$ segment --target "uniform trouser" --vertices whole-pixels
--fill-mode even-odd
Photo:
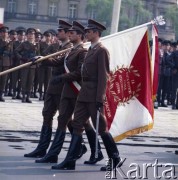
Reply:
[[[39,79],[38,74],[39,76],[38,70],[39,72],[39,67],[37,67],[36,69],[35,67],[34,77],[33,81],[32,92],[36,93],[37,91],[37,90],[39,83]]]
[[[21,90],[21,70],[18,70],[12,73],[12,86],[13,92],[17,92],[16,91],[20,92]]]
[[[35,75],[35,68],[24,68],[26,69],[22,69],[21,71],[22,75],[21,73],[22,88],[22,93],[30,93],[32,89],[33,85],[33,83]]]
[[[58,129],[60,129],[62,131],[66,131],[66,128],[70,120],[72,119],[72,115],[73,115],[76,102],[76,98],[61,98],[59,111],[58,122]],[[89,130],[92,129],[92,125],[91,127],[90,121],[85,121],[84,123],[84,127],[87,132]],[[72,123],[71,121],[70,123]]]
[[[12,73],[9,73],[7,77],[7,78],[6,82],[7,80],[5,88],[5,92],[7,92],[11,93],[12,89]]]
[[[80,136],[84,130],[84,126],[87,121],[89,121],[90,116],[94,127],[96,128],[96,123],[97,113],[96,102],[81,102],[77,101],[76,104],[74,112],[74,120],[73,118],[72,125],[74,134],[79,134]],[[107,123],[105,117],[103,115],[103,108],[101,108],[101,111],[99,119],[99,127],[98,131],[101,136],[106,132],[108,131],[107,127]]]
[[[168,76],[160,75],[158,88],[157,99],[158,102],[162,102],[163,104],[163,100],[164,101],[169,89],[169,81],[170,77]]]
[[[42,109],[43,121],[43,125],[45,125],[51,127],[52,127],[52,125],[53,117],[54,117],[56,113],[59,108],[60,101],[61,95],[62,94],[51,94],[47,93],[45,97],[43,111]]]
[[[172,95],[171,96],[173,105],[175,105],[176,95],[178,87],[178,74],[174,75],[172,77]]]
[[[39,92],[42,93],[43,89],[43,85],[44,87],[44,93],[46,92],[49,81],[51,77],[52,71],[51,73],[51,68],[49,67],[39,67],[38,72],[38,76],[39,88]]]
[[[4,92],[5,88],[7,82],[8,74],[4,74],[6,75],[0,76],[0,91],[1,93]],[[0,66],[0,72],[4,71],[10,68],[8,67],[4,67]]]

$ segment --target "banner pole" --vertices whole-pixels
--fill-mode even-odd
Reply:
[[[0,76],[3,76],[4,75],[20,69],[24,68],[33,64],[33,62],[28,62],[23,64],[22,64],[13,68],[6,70],[2,72],[0,72]],[[61,51],[59,51],[55,53],[42,57],[35,61],[35,64],[43,61],[44,60],[54,56],[61,55],[59,54],[63,55],[63,53],[65,53],[71,49],[72,48],[67,48],[69,49],[65,49]]]

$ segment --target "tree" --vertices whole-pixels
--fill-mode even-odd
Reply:
[[[94,17],[91,18],[93,18],[100,22],[101,22],[107,27],[107,31],[103,33],[105,34],[103,35],[109,34],[110,30],[112,14],[113,2],[113,0],[88,0],[88,3],[86,9],[89,15],[90,14],[92,13],[90,12],[95,12],[95,13]]]
[[[150,21],[152,13],[145,9],[144,2],[143,2],[139,0],[123,0],[121,4],[121,8],[119,24],[119,31],[130,28],[143,23]],[[112,13],[114,0],[88,0],[88,5],[87,3],[86,12],[87,10],[88,14],[91,14],[91,12],[95,12],[95,14],[92,18],[103,23],[107,27],[107,31],[103,34],[105,35],[109,34],[112,20]]]
[[[166,13],[166,16],[165,16],[167,20],[171,20],[172,26],[174,28],[175,36],[176,34],[176,39],[178,39],[178,23],[177,19],[178,15],[178,7],[174,5],[173,6],[169,6],[169,7]]]
[[[146,22],[150,21],[150,19],[152,15],[152,13],[146,9],[145,10],[144,2],[139,0],[125,0],[123,1],[122,2],[121,8],[120,19],[119,30],[122,30],[130,28],[141,24]]]

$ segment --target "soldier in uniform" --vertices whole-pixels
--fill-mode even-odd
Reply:
[[[21,64],[26,63],[32,58],[38,55],[39,55],[39,47],[37,43],[35,41],[35,36],[36,30],[33,28],[28,28],[26,34],[27,32],[27,40],[20,45],[20,46],[16,48],[15,53],[16,56],[21,59]],[[23,68],[21,71],[22,73],[21,79],[22,83],[22,101],[23,103],[27,102],[28,103],[32,103],[30,96],[32,89],[35,75],[35,71],[36,65],[31,65],[33,66]]]
[[[42,111],[43,119],[43,124],[41,129],[41,133],[39,142],[35,150],[29,153],[24,155],[26,157],[41,157],[45,156],[46,152],[50,143],[52,134],[52,128],[53,118],[59,108],[60,99],[63,86],[63,83],[53,84],[52,84],[50,80],[47,90],[44,102],[44,106]],[[62,42],[61,45],[58,45],[59,50],[58,48],[57,50],[56,46],[51,45],[50,50],[51,48],[50,52],[55,53],[53,52],[58,51],[66,49],[72,47],[72,43],[69,40],[68,34],[67,32],[71,25],[65,21],[61,20],[59,20],[59,25],[58,29],[63,30],[63,33],[58,33],[58,37],[61,42]],[[55,78],[55,77],[64,73],[64,67],[60,66],[61,67],[53,67],[52,69],[52,73],[51,80]]]
[[[9,40],[11,45],[11,49],[10,60],[12,63],[10,68],[13,67],[13,45],[14,43],[17,39],[17,34],[16,30],[12,29],[9,31]],[[5,90],[5,94],[8,96],[12,96],[12,73],[9,73],[8,76]]]
[[[40,66],[38,70],[38,75],[39,89],[39,93],[40,95],[39,100],[44,100],[44,99],[46,92],[49,81],[51,77],[51,69],[52,71],[51,67],[45,66]],[[41,41],[40,44],[40,55],[45,56],[51,53],[50,51],[51,47],[50,49],[52,42],[51,44],[52,34],[50,32],[46,31],[45,31],[43,35],[44,35],[45,41]],[[44,93],[43,95],[43,91],[44,89]]]
[[[21,94],[21,70],[16,70],[18,71],[13,72],[12,80],[12,84],[13,94],[12,99],[22,99]],[[21,29],[20,31],[20,28],[17,32],[17,41],[14,42],[13,48],[13,52],[17,50],[16,49],[25,41],[26,32],[25,29]],[[20,64],[20,60],[16,55],[15,57],[15,53],[13,53],[13,63],[12,61],[13,67],[19,66]]]
[[[70,52],[64,57],[60,59],[51,59],[49,63],[55,66],[64,66],[66,73],[55,77],[52,81],[53,84],[64,82],[64,86],[62,92],[59,109],[58,124],[58,128],[57,128],[54,140],[48,152],[42,159],[36,160],[37,164],[38,163],[57,162],[58,156],[62,148],[65,137],[67,125],[72,118],[79,89],[76,88],[80,87],[81,75],[81,67],[82,63],[87,51],[83,47],[82,41],[84,38],[84,28],[78,21],[73,21],[73,25],[69,30],[69,38],[71,42],[72,42],[74,46]],[[98,143],[98,156],[99,157],[95,158],[95,139],[96,135],[94,130],[89,121],[87,121],[85,125],[85,129],[88,140],[90,145],[91,151],[91,156],[89,161],[85,161],[85,164],[94,164],[103,159],[103,156],[99,142]],[[80,150],[79,153],[80,155]]]
[[[12,48],[12,44],[9,40],[9,36],[8,34],[9,28],[5,26],[0,28],[1,33],[0,46],[0,72],[4,71],[10,68],[11,66],[11,60],[10,56],[11,58]],[[6,100],[3,98],[3,94],[5,90],[5,88],[7,81],[8,76],[7,74],[0,77],[0,101],[3,102]]]
[[[164,41],[163,42],[163,51],[162,58],[160,60],[160,74],[159,78],[158,91],[157,96],[158,106],[164,107],[168,107],[167,106],[164,101],[167,97],[169,89],[169,85],[171,73],[171,64],[170,66],[171,62],[169,61],[170,51],[169,53],[170,47],[170,42],[166,40]]]
[[[31,97],[36,98],[38,98],[37,92],[38,90],[40,77],[39,76],[39,67],[37,66],[35,70],[35,76],[33,84],[32,92],[31,93]],[[42,32],[41,34],[40,29],[36,29],[35,38],[35,42],[37,43],[38,47],[38,49],[40,49],[40,45],[42,38]]]
[[[172,66],[172,90],[171,97],[172,101],[171,99],[172,103],[172,109],[176,109],[176,95],[178,87],[178,50],[176,49],[176,45],[175,43],[175,48],[171,55],[170,56],[170,61],[171,61],[173,65]]]
[[[91,42],[91,46],[84,60],[82,68],[82,80],[83,80],[80,92],[79,92],[75,108],[74,115],[74,119],[72,122],[73,131],[72,138],[67,155],[64,161],[58,165],[52,166],[52,169],[67,170],[74,170],[77,157],[79,151],[77,147],[79,146],[82,140],[82,133],[84,129],[84,125],[88,120],[90,116],[94,126],[96,127],[97,112],[100,112],[99,121],[99,134],[100,134],[106,149],[107,153],[109,157],[113,163],[113,167],[110,169],[117,167],[121,165],[121,159],[119,156],[119,152],[115,143],[110,133],[108,132],[106,119],[103,114],[103,105],[105,97],[107,79],[109,71],[109,53],[107,49],[99,41],[102,31],[106,29],[103,25],[93,20],[89,19],[87,27],[85,29],[86,34],[86,38]],[[106,167],[102,167],[101,170],[106,172]]]

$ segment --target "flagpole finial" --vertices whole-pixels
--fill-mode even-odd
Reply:
[[[158,17],[154,18],[154,20],[152,20],[152,24],[161,25],[167,24],[166,23],[162,15],[159,15],[161,16],[156,16]]]

